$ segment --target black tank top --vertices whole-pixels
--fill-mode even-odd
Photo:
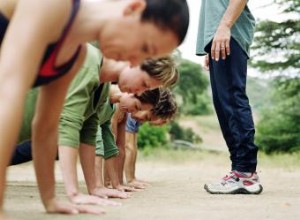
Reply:
[[[33,85],[35,87],[43,85],[49,83],[58,78],[64,75],[69,72],[69,71],[73,66],[80,52],[80,45],[74,54],[69,61],[57,67],[55,66],[55,62],[56,58],[72,24],[75,18],[80,6],[80,0],[73,0],[73,3],[71,15],[67,24],[63,31],[61,36],[58,41],[52,44],[48,45],[47,49],[42,60],[36,79]],[[9,20],[0,12],[0,46],[3,39],[7,28],[9,24]]]

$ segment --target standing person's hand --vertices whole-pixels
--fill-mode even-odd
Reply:
[[[223,24],[221,23],[218,28],[216,32],[212,43],[211,50],[211,55],[212,59],[218,61],[222,56],[222,59],[226,59],[227,58],[225,57],[230,55],[230,45],[231,31],[229,27],[225,24]]]

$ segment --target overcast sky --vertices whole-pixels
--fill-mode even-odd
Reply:
[[[190,13],[190,24],[187,36],[184,42],[179,48],[182,53],[183,58],[189,59],[193,61],[198,63],[202,63],[202,59],[199,57],[195,56],[196,41],[198,25],[199,13],[201,4],[201,0],[187,0],[189,5]],[[276,16],[277,7],[275,7],[275,5],[270,4],[274,0],[249,0],[249,1],[248,5],[253,14],[255,18],[260,20],[265,19],[269,19],[273,17],[273,19],[275,14]],[[265,6],[267,7],[262,7]]]

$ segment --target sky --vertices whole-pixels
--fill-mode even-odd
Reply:
[[[196,41],[198,28],[199,14],[201,4],[201,0],[187,0],[189,6],[190,12],[190,24],[187,36],[185,40],[181,46],[180,45],[179,49],[182,53],[183,58],[188,59],[201,64],[203,63],[203,58],[199,57],[195,55],[196,45]],[[270,19],[271,19],[278,16],[274,16],[278,10],[276,6],[271,4],[274,0],[249,0],[248,6],[257,20]]]

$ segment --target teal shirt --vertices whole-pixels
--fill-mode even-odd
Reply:
[[[203,55],[207,54],[205,48],[212,40],[218,27],[221,20],[229,4],[230,0],[202,0],[202,3],[200,12],[197,42],[196,53],[198,55]],[[249,58],[250,55],[250,46],[253,40],[255,24],[255,20],[252,14],[247,5],[231,29],[231,34],[232,36],[247,54]]]

